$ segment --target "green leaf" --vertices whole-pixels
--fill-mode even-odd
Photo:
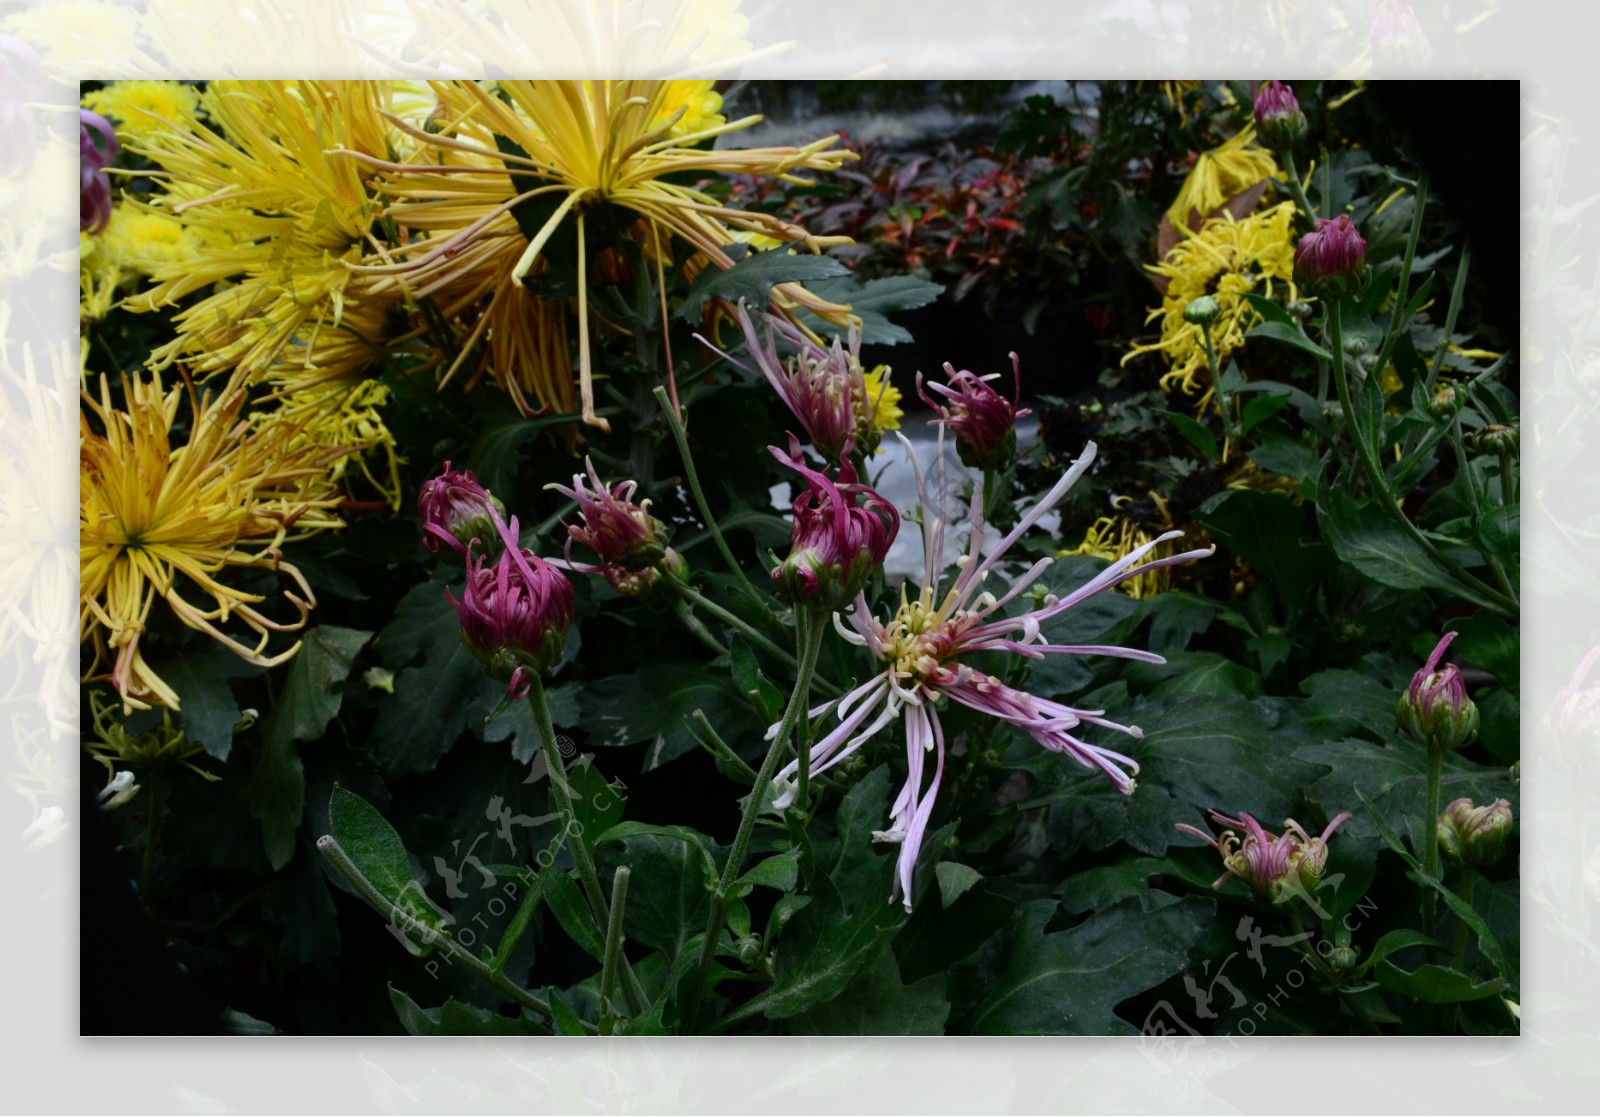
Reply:
[[[724,672],[715,672],[681,661],[654,659],[634,674],[610,676],[587,684],[579,700],[590,742],[603,747],[619,747],[641,742],[648,744],[643,766],[647,772],[694,749],[696,743],[684,720],[699,708],[726,739],[733,742],[750,733],[758,736],[761,727],[749,703],[740,695]]]
[[[235,727],[243,717],[224,673],[218,669],[222,658],[238,660],[230,655],[203,654],[185,656],[162,663],[161,675],[180,698],[179,723],[186,736],[203,747],[208,755],[220,761],[227,761],[232,749]]]
[[[1387,989],[1431,1004],[1449,1004],[1477,1000],[1498,994],[1507,988],[1506,980],[1499,978],[1480,983],[1470,976],[1441,965],[1425,964],[1410,972],[1402,970],[1387,959],[1378,964],[1374,977]]]
[[[829,301],[850,306],[852,314],[861,318],[861,341],[868,345],[888,345],[909,343],[913,340],[909,332],[889,320],[888,314],[923,306],[935,300],[944,289],[942,285],[908,275],[891,276],[869,280],[863,283],[853,275],[847,278],[829,279],[807,283],[807,288],[812,294]],[[824,337],[844,337],[848,331],[803,309],[799,315],[803,323]]]
[[[1282,306],[1273,300],[1264,296],[1251,293],[1246,293],[1244,297],[1251,307],[1267,321],[1279,323],[1293,327],[1295,321]]]
[[[559,1034],[569,1036],[583,1036],[585,1032],[582,1021],[561,996],[555,988],[551,987],[546,990],[546,999],[550,1005],[553,1021]]]
[[[782,854],[764,859],[742,875],[736,883],[737,887],[760,885],[776,889],[781,892],[792,892],[798,886],[800,850],[792,849]]]
[[[942,906],[947,909],[953,906],[960,897],[971,888],[983,880],[982,874],[972,867],[953,861],[942,861],[937,865],[935,870]]]
[[[1434,589],[1460,594],[1461,590],[1450,576],[1438,566],[1416,540],[1401,529],[1370,500],[1358,501],[1336,486],[1325,486],[1319,491],[1317,506],[1319,518],[1325,537],[1339,558],[1376,583],[1396,589]]]
[[[1150,912],[1134,900],[1104,910],[1069,930],[1045,934],[1045,927],[1058,907],[1055,900],[1038,900],[1025,905],[1017,915],[998,979],[966,1022],[966,1030],[979,1035],[1134,1035],[1139,1029],[1116,1015],[1115,1006],[1180,972],[1186,963],[1189,948],[1214,919],[1215,902],[1191,897]]]
[[[1439,943],[1433,938],[1413,929],[1402,928],[1385,933],[1373,946],[1370,952],[1357,969],[1356,976],[1361,975],[1392,954],[1415,947],[1440,947]]]
[[[849,269],[837,259],[795,251],[780,247],[769,251],[745,252],[729,270],[711,266],[702,270],[686,294],[677,313],[684,321],[695,322],[700,318],[706,301],[715,297],[736,305],[742,299],[754,310],[764,309],[769,301],[771,288],[775,285],[791,282],[807,283],[849,275]],[[730,247],[729,256],[736,252]]]
[[[1261,681],[1250,669],[1218,653],[1212,652],[1172,652],[1164,664],[1133,663],[1124,673],[1130,687],[1141,693],[1148,691],[1152,698],[1161,698],[1170,695],[1243,695],[1247,697],[1258,697],[1262,691]]]
[[[1056,887],[1055,894],[1060,897],[1063,910],[1073,914],[1103,910],[1132,898],[1139,898],[1142,907],[1147,911],[1166,904],[1173,898],[1162,892],[1163,901],[1153,901],[1148,878],[1164,874],[1183,875],[1177,863],[1168,858],[1129,857],[1112,864],[1076,873]]]
[[[424,925],[441,931],[446,918],[413,875],[409,856],[397,832],[367,801],[335,784],[329,804],[329,828],[332,836],[362,874],[386,899]],[[406,936],[401,941],[416,955],[423,951]]]
[[[1247,332],[1245,336],[1247,340],[1261,338],[1275,341],[1285,344],[1323,360],[1332,360],[1332,355],[1311,341],[1295,325],[1279,321],[1267,320]]]
[[[371,632],[323,625],[309,631],[290,666],[288,679],[281,696],[265,720],[263,731],[268,738],[282,741],[311,740],[320,736],[340,708],[343,695],[338,689],[348,676],[356,655],[372,636]]]
[[[1317,452],[1296,439],[1269,429],[1261,435],[1261,444],[1247,452],[1247,457],[1265,470],[1303,482],[1315,482],[1320,475],[1322,464]]]
[[[1474,908],[1441,882],[1428,877],[1419,869],[1407,873],[1407,877],[1423,887],[1431,889],[1439,895],[1449,909],[1474,933],[1479,950],[1498,975],[1508,975],[1507,961],[1504,952],[1495,936],[1483,919]]]
[[[1182,437],[1213,462],[1220,460],[1221,453],[1220,447],[1214,434],[1192,417],[1178,412],[1157,409],[1157,413],[1165,416]]]
[[[469,710],[477,708],[487,682],[484,667],[461,645],[458,615],[446,599],[443,584],[432,580],[416,585],[396,604],[391,621],[379,634],[374,647],[381,661],[396,674],[393,693],[382,698],[371,737],[379,763],[390,776],[430,771],[454,745],[464,729]],[[500,732],[512,733],[517,717],[532,719],[526,710],[510,712],[513,725]]]
[[[1285,592],[1298,600],[1331,571],[1332,563],[1328,548],[1320,544],[1304,545],[1300,540],[1303,517],[1300,508],[1282,494],[1248,490],[1228,490],[1205,502],[1196,513],[1196,518],[1220,544],[1244,558],[1249,564],[1279,584]]]
[[[1395,712],[1398,693],[1371,677],[1353,671],[1330,669],[1305,678],[1300,685],[1303,692],[1311,697],[1305,708],[1308,728],[1317,735],[1329,739],[1347,737],[1360,730],[1381,744],[1394,738],[1396,722]]]
[[[1488,671],[1508,689],[1515,690],[1520,687],[1520,640],[1518,631],[1499,618],[1485,611],[1481,611],[1469,617],[1450,619],[1445,626],[1445,630],[1458,632],[1458,636],[1451,648],[1454,657],[1463,664]]]
[[[540,875],[544,882],[543,900],[571,939],[597,961],[604,960],[604,941],[601,932],[597,929],[592,911],[570,872],[547,870]],[[631,889],[628,906],[632,906]]]
[[[686,827],[670,827],[631,822],[614,827],[596,839],[596,847],[622,846],[620,852],[607,850],[606,874],[613,864],[626,864],[633,870],[624,915],[624,930],[628,940],[662,952],[671,969],[689,945],[705,931],[711,892],[718,870],[714,842],[708,837]]]
[[[794,1017],[789,1026],[792,1034],[849,1036],[942,1035],[951,1007],[946,995],[946,977],[942,974],[929,975],[913,983],[904,984],[893,951],[886,945],[871,959],[841,995]]]
[[[485,487],[507,501],[516,495],[515,486],[520,457],[529,439],[539,433],[578,422],[582,416],[575,414],[559,414],[528,418],[514,412],[494,419],[484,424],[469,450],[468,462]],[[603,409],[600,414],[610,414],[610,409]]]
[[[508,1017],[450,998],[443,1005],[432,1009],[422,1009],[405,993],[391,984],[389,990],[391,1002],[402,1025],[409,1034],[416,1036],[512,1036],[549,1035],[548,1030],[535,1022]]]
[[[1163,655],[1183,651],[1193,637],[1202,633],[1211,625],[1221,607],[1219,603],[1201,595],[1182,591],[1171,591],[1146,599],[1141,610],[1152,619],[1147,644],[1150,651]]]
[[[1270,418],[1289,404],[1290,395],[1274,395],[1272,396],[1261,396],[1251,400],[1243,406],[1240,429],[1241,433],[1247,433],[1263,422]]]

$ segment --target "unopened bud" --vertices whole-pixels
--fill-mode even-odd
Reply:
[[[1439,661],[1457,633],[1451,632],[1442,638],[1397,703],[1396,712],[1398,726],[1410,739],[1431,751],[1449,751],[1471,743],[1476,737],[1479,726],[1479,711],[1467,693],[1460,670],[1454,663],[1439,667]]]
[[[1475,807],[1471,798],[1461,798],[1450,803],[1440,815],[1438,821],[1438,836],[1441,852],[1449,859],[1476,867],[1489,865],[1498,859],[1511,833],[1514,819],[1510,802],[1500,798],[1483,807]]]
[[[1461,410],[1461,398],[1453,385],[1446,384],[1436,388],[1428,408],[1430,416],[1437,420],[1448,421]]]
[[[449,547],[449,552],[463,558],[476,543],[479,553],[497,554],[502,542],[494,518],[504,516],[504,506],[481,485],[472,471],[455,469],[448,460],[439,475],[423,483],[418,496],[418,513],[423,525],[423,543],[430,552],[439,553],[441,542]]]
[[[1257,92],[1254,103],[1254,114],[1258,134],[1264,146],[1279,153],[1292,149],[1304,139],[1308,128],[1307,121],[1291,88],[1279,81],[1273,80],[1265,83]]]
[[[1220,305],[1214,297],[1207,295],[1192,300],[1186,305],[1183,311],[1183,316],[1186,322],[1207,326],[1215,322],[1220,314]]]
[[[1360,291],[1367,283],[1366,242],[1348,216],[1343,214],[1334,219],[1316,218],[1314,230],[1301,237],[1294,254],[1294,272],[1297,279],[1311,292],[1325,298],[1338,298]]]

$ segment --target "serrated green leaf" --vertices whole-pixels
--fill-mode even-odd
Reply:
[[[1065,931],[1045,934],[1045,927],[1058,906],[1055,900],[1036,900],[1021,908],[1003,955],[1005,961],[998,978],[965,1023],[967,1032],[983,1035],[1133,1035],[1139,1029],[1115,1014],[1117,1004],[1157,985],[1185,967],[1188,950],[1214,918],[1215,902],[1191,897],[1151,912],[1134,900],[1100,911],[1084,923]]]
[[[1278,583],[1287,595],[1298,599],[1331,570],[1332,556],[1322,544],[1302,544],[1300,536],[1303,518],[1300,508],[1282,494],[1248,490],[1228,490],[1202,504],[1195,517],[1220,544],[1244,558],[1250,565]]]
[[[942,906],[947,909],[953,906],[964,893],[983,880],[982,874],[972,867],[953,861],[942,861],[934,868]]]
[[[910,984],[903,983],[893,950],[885,946],[872,958],[839,996],[794,1017],[789,1024],[792,1033],[805,1035],[862,1036],[941,1035],[952,1007],[946,996],[946,977],[942,974],[930,975]]]
[[[1262,339],[1274,341],[1287,345],[1318,358],[1331,361],[1332,355],[1310,340],[1294,325],[1280,321],[1267,320],[1245,333],[1246,340]]]
[[[769,301],[771,288],[775,285],[792,282],[807,283],[849,275],[848,267],[831,257],[793,251],[782,247],[768,251],[746,252],[728,270],[710,266],[701,271],[685,296],[677,313],[684,321],[695,322],[702,316],[705,302],[714,297],[735,305],[742,300],[755,310],[765,309]]]
[[[735,689],[725,672],[713,671],[681,661],[653,660],[633,674],[605,677],[585,685],[579,700],[590,742],[601,747],[617,747],[645,742],[644,770],[649,771],[696,748],[684,719],[700,708],[726,740],[733,741],[746,734],[759,733],[760,727],[749,702]]]
[[[1431,559],[1424,549],[1370,501],[1358,501],[1339,488],[1326,486],[1319,491],[1317,504],[1318,516],[1326,539],[1339,558],[1378,584],[1397,589],[1430,589],[1461,593],[1453,579]]]
[[[235,726],[239,724],[242,714],[225,675],[216,669],[218,657],[211,655],[189,655],[161,664],[161,676],[180,698],[179,724],[186,736],[202,746],[208,755],[219,761],[226,761],[232,750]]]
[[[391,1003],[402,1025],[409,1034],[417,1036],[512,1036],[549,1035],[548,1030],[535,1022],[507,1017],[451,998],[441,1006],[431,1009],[422,1009],[405,993],[391,984],[389,990]]]
[[[1377,965],[1374,975],[1380,984],[1392,991],[1432,1004],[1452,1004],[1481,999],[1503,992],[1508,986],[1504,979],[1496,978],[1480,983],[1470,976],[1438,964],[1425,964],[1410,972],[1401,969],[1387,959]]]

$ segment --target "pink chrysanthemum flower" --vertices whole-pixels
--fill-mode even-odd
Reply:
[[[903,588],[901,606],[886,623],[871,616],[864,595],[857,594],[847,627],[835,613],[834,626],[847,641],[870,650],[882,670],[839,700],[834,711],[840,723],[811,748],[811,771],[818,774],[837,764],[904,713],[909,775],[892,807],[889,828],[874,834],[875,840],[901,844],[890,902],[901,901],[910,911],[913,872],[942,780],[946,745],[935,705],[940,696],[994,716],[1023,730],[1044,747],[1105,773],[1124,795],[1132,793],[1139,764],[1130,757],[1079,738],[1079,726],[1095,724],[1140,738],[1142,731],[1104,718],[1104,711],[1077,709],[1014,689],[960,661],[965,653],[1003,651],[1036,659],[1051,654],[1105,655],[1161,664],[1163,658],[1147,651],[1111,646],[1049,644],[1041,631],[1045,623],[1088,598],[1151,569],[1187,562],[1213,553],[1210,547],[1140,564],[1150,549],[1183,533],[1170,532],[1116,562],[1064,597],[1047,596],[1039,607],[1013,617],[999,612],[1034,582],[1053,561],[1047,557],[1033,564],[999,597],[983,587],[1013,544],[1051,510],[1092,463],[1096,448],[1092,442],[1059,481],[985,556],[981,485],[975,487],[970,511],[971,539],[954,582],[943,592],[936,564],[948,522],[942,507],[932,499],[921,466],[911,453],[920,495],[925,555],[923,587],[913,600]],[[777,777],[779,807],[792,803],[798,762],[792,762]],[[933,753],[932,780],[925,780],[927,753]],[[829,702],[810,712],[815,717],[835,705]],[[938,450],[943,462],[943,431]]]
[[[671,578],[687,578],[687,564],[667,543],[669,529],[649,512],[650,500],[636,501],[637,481],[628,480],[606,488],[590,460],[586,459],[587,477],[575,474],[571,488],[554,483],[545,487],[576,501],[583,524],[566,526],[569,535],[564,562],[555,564],[565,569],[603,576],[620,593],[655,603],[664,603],[672,597]],[[578,563],[571,560],[571,545],[575,540],[591,549],[599,559],[599,564]]]
[[[968,370],[956,370],[949,362],[944,365],[948,384],[929,383],[927,387],[947,400],[947,407],[924,392],[921,374],[917,379],[918,390],[925,402],[940,412],[942,418],[935,421],[948,427],[956,434],[960,459],[970,467],[987,470],[1006,466],[1015,454],[1015,421],[1032,413],[1027,408],[1017,409],[1020,398],[1020,367],[1018,355],[1010,353],[1014,375],[1014,399],[1008,400],[988,383],[1000,377],[998,373],[980,376]]]
[[[1275,904],[1317,888],[1328,856],[1328,842],[1333,832],[1353,815],[1344,811],[1331,821],[1319,837],[1313,838],[1293,819],[1284,820],[1285,832],[1281,835],[1270,834],[1250,814],[1242,812],[1236,820],[1212,810],[1211,818],[1229,828],[1218,839],[1190,824],[1174,824],[1177,830],[1203,839],[1222,855],[1225,871],[1211,887],[1218,888],[1234,875],[1250,884],[1258,896]],[[1242,844],[1233,828],[1246,831]]]
[[[901,520],[894,506],[873,489],[858,482],[856,470],[849,458],[851,440],[845,442],[837,482],[806,464],[798,440],[791,433],[789,453],[768,447],[777,460],[800,473],[808,486],[794,501],[791,552],[771,573],[776,591],[788,602],[832,612],[858,594],[872,572],[880,568],[898,532]]]
[[[113,201],[110,181],[105,169],[115,161],[119,152],[119,144],[112,126],[102,116],[80,108],[80,231],[97,234],[103,231],[110,219]]]

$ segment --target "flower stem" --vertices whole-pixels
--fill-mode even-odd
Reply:
[[[1425,814],[1423,819],[1424,875],[1434,880],[1439,880],[1438,819],[1440,812],[1440,783],[1444,751],[1430,748],[1427,760],[1427,784]],[[1436,894],[1432,888],[1424,889],[1422,910],[1423,932],[1431,938],[1436,933]]]
[[[1458,921],[1451,957],[1451,968],[1459,973],[1464,965],[1469,929],[1466,921]],[[1458,894],[1468,908],[1472,908],[1476,875],[1476,869],[1471,864],[1462,864],[1458,886]],[[1444,1031],[1448,1034],[1455,1034],[1458,1006],[1454,1004],[1447,1006],[1444,1018]]]
[[[531,874],[532,878],[525,887],[524,894],[518,909],[502,938],[491,966],[491,973],[498,977],[502,975],[511,955],[529,926],[542,896],[547,878],[546,873]],[[550,851],[553,857],[561,841],[560,833]]]
[[[680,621],[687,630],[718,655],[725,655],[728,651],[695,615],[692,608],[687,601],[680,600],[675,610]]]
[[[597,926],[604,929],[609,923],[610,915],[595,863],[574,812],[571,791],[549,713],[547,698],[540,675],[532,673],[528,699],[539,730],[547,764],[551,790],[558,816],[571,831],[573,856]],[[648,1003],[643,988],[624,959],[624,989],[634,1014],[642,1013]]]
[[[1288,178],[1289,190],[1298,207],[1309,223],[1315,224],[1316,213],[1305,194],[1300,179],[1292,151],[1284,151],[1285,170]]]
[[[764,759],[742,813],[739,827],[712,900],[697,973],[683,1019],[685,1032],[692,1034],[727,908],[732,886],[739,876],[748,852],[757,816],[795,726],[807,707],[812,680],[824,632],[821,625],[805,631],[800,643],[800,656],[797,678],[787,709]]]
[[[631,870],[626,866],[619,866],[615,872],[611,896],[609,921],[607,926],[600,988],[601,1034],[610,1035],[614,1028],[615,1013],[613,1004],[619,964],[622,960],[623,932],[622,919]]]
[[[551,1019],[551,1009],[547,1001],[511,982],[454,940],[449,934],[422,923],[403,908],[389,900],[362,872],[334,837],[326,835],[317,840],[318,849],[333,868],[372,909],[404,931],[414,933],[446,955],[452,965],[458,965],[491,985],[519,1004],[539,1014],[546,1020]]]
[[[795,804],[802,813],[809,809],[810,778],[809,733],[802,733],[798,746],[798,784]],[[806,609],[796,610],[797,640],[802,648],[810,647],[815,643],[820,649],[820,640],[823,629],[822,617]],[[809,689],[815,673],[805,680],[805,690],[800,690],[798,683],[795,696],[791,698],[791,707],[800,710],[800,722],[805,723],[810,705]],[[812,635],[813,627],[817,634],[814,642]]]
[[[1389,326],[1375,367],[1379,372],[1386,367],[1402,330],[1408,323],[1404,318],[1405,305],[1423,218],[1426,206],[1428,183],[1428,174],[1424,169],[1417,178],[1413,218],[1403,259]]]
[[[1357,420],[1344,363],[1341,308],[1339,301],[1329,300],[1328,317],[1334,376],[1346,425],[1353,435],[1359,461],[1366,472],[1382,508],[1424,551],[1428,556],[1451,574],[1461,595],[1509,619],[1514,619],[1517,613],[1516,603],[1466,571],[1457,563],[1441,552],[1431,539],[1414,524],[1401,508],[1365,431]]]
[[[766,602],[750,583],[743,569],[724,538],[706,499],[695,468],[684,428],[665,388],[657,386],[653,393],[679,448],[686,479],[697,506],[718,549],[730,571],[735,575],[742,592],[759,602],[766,608]]]
[[[794,656],[774,643],[758,630],[735,614],[712,601],[686,582],[679,581],[677,586],[682,596],[740,633],[761,649],[794,670],[798,670],[799,665]],[[814,678],[814,685],[830,697],[838,697],[844,692],[841,688],[819,675]],[[797,610],[796,617],[801,615]]]
[[[1212,336],[1211,323],[1205,323],[1202,328],[1208,367],[1210,371],[1214,396],[1221,417],[1224,433],[1224,445],[1222,451],[1222,461],[1227,462],[1229,443],[1233,441],[1233,431],[1234,427],[1230,400],[1222,380],[1222,376]]]

